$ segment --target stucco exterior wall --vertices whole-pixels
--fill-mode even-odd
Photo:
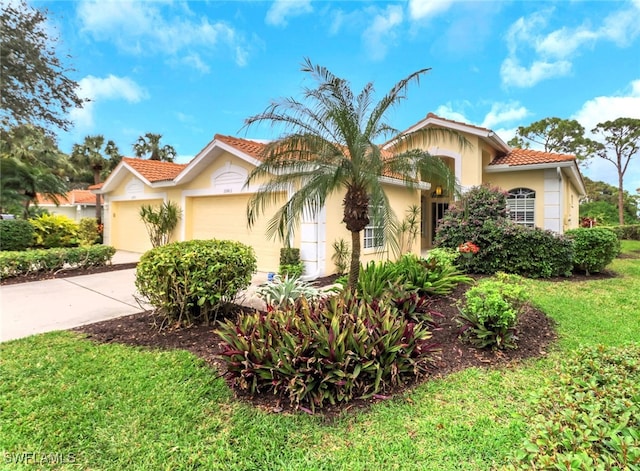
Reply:
[[[342,203],[344,196],[344,192],[331,196],[327,202],[326,209],[326,253],[324,269],[324,274],[335,273],[335,266],[331,258],[334,252],[332,246],[334,241],[343,238],[351,247],[351,234],[342,221],[344,216]],[[420,205],[420,191],[407,189],[396,185],[384,184],[384,188],[396,217],[401,221],[405,216],[406,210],[412,205]],[[360,238],[361,248],[361,261],[364,265],[370,261],[379,261],[394,257],[385,246],[385,250],[364,249],[362,233]],[[418,237],[412,248],[412,253],[420,255],[420,238]]]
[[[496,173],[484,173],[484,182],[500,188],[505,191],[508,191],[517,188],[528,188],[536,192],[535,207],[535,223],[536,227],[544,228],[545,212],[545,170],[531,170],[527,171],[515,171]]]

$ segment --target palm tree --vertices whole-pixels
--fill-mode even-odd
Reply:
[[[0,131],[0,184],[2,188],[0,205],[4,208],[20,204],[23,208],[23,214],[26,219],[29,215],[30,204],[36,201],[36,195],[40,193],[45,195],[58,204],[57,196],[67,192],[66,175],[72,171],[65,154],[60,151],[52,138],[44,134],[41,129],[28,125],[21,125],[10,129]]]
[[[332,193],[344,192],[343,208],[344,222],[351,235],[351,255],[348,287],[354,290],[359,276],[361,250],[360,233],[372,221],[388,233],[394,216],[380,178],[387,175],[402,180],[409,189],[416,189],[420,179],[437,178],[450,191],[455,191],[455,178],[443,161],[415,148],[422,142],[423,147],[436,133],[455,137],[462,147],[468,143],[460,135],[444,130],[423,129],[402,136],[386,122],[387,111],[404,99],[408,85],[416,81],[430,69],[418,70],[400,81],[375,105],[373,101],[374,86],[370,83],[356,96],[352,93],[349,82],[334,75],[324,67],[315,66],[306,58],[302,71],[311,75],[318,87],[303,90],[306,103],[290,98],[272,104],[262,113],[245,120],[245,127],[260,123],[265,123],[284,128],[284,136],[266,146],[262,163],[249,174],[247,185],[257,181],[265,181],[249,202],[247,209],[249,225],[253,225],[260,213],[264,213],[268,206],[277,202],[280,195],[293,187],[297,190],[269,221],[267,235],[287,240],[305,211],[315,216]],[[398,136],[384,148],[374,143],[390,136]]]
[[[110,171],[121,159],[118,149],[114,142],[110,140],[105,144],[104,136],[100,135],[86,136],[82,144],[74,144],[71,155],[71,160],[78,165],[80,170],[89,169],[92,175],[93,184],[97,184],[101,183],[105,171]],[[102,221],[101,218],[102,213],[101,196],[96,194],[96,218],[99,225]],[[106,154],[110,158],[105,158]]]
[[[161,134],[147,133],[145,135],[138,138],[137,142],[133,144],[133,148],[135,155],[139,158],[149,155],[148,159],[160,161],[173,162],[177,154],[177,153],[174,147],[170,145],[161,146],[160,144]]]

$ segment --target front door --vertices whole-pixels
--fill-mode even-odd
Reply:
[[[431,204],[431,233],[430,244],[432,248],[435,238],[438,221],[443,218],[445,212],[448,208],[449,204],[448,202],[438,201],[433,201]]]

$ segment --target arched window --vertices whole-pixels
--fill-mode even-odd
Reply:
[[[508,191],[507,204],[508,205],[510,218],[515,222],[530,227],[534,227],[535,221],[535,191],[527,188],[517,188]]]

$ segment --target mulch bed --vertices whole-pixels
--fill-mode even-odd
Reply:
[[[389,396],[396,396],[424,381],[449,374],[470,367],[501,367],[516,364],[526,359],[545,355],[556,336],[553,323],[543,312],[530,307],[521,316],[517,327],[520,340],[517,349],[499,352],[487,350],[478,350],[458,340],[459,327],[454,319],[458,312],[456,304],[468,287],[461,285],[450,296],[434,298],[431,309],[444,316],[438,319],[438,328],[433,331],[433,340],[442,350],[432,372],[426,377],[403,388],[391,392]],[[167,328],[160,330],[151,311],[83,326],[73,329],[94,341],[102,343],[116,343],[158,349],[186,349],[201,358],[223,376],[225,371],[224,365],[217,357],[221,350],[213,326],[194,326],[183,328]],[[294,412],[288,401],[266,393],[255,398],[236,390],[237,397],[263,410],[273,412]],[[380,397],[369,400],[357,400],[345,405],[327,407],[317,413],[329,420],[340,416],[347,410],[364,408],[387,397]],[[233,316],[248,309],[237,305]],[[335,277],[319,280],[320,284],[329,284]]]
[[[64,269],[54,272],[38,272],[0,280],[0,285],[8,285],[59,278],[63,278],[101,273],[127,269],[136,268],[138,262],[133,262],[131,263],[114,264],[108,265],[83,268],[68,269]]]

